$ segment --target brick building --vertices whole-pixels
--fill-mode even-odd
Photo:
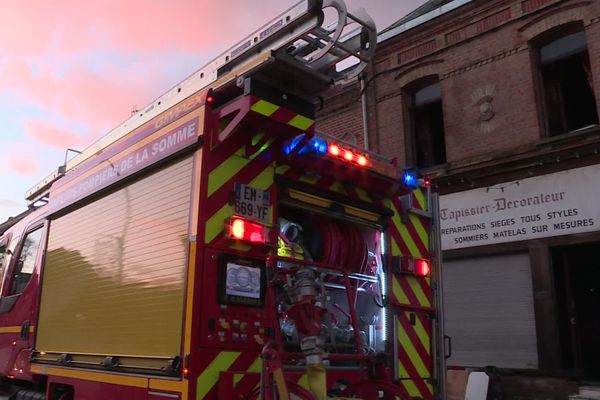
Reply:
[[[515,373],[535,392],[537,377],[544,377],[545,391],[553,391],[558,399],[572,389],[565,383],[600,382],[600,0],[432,0],[380,33],[376,59],[361,82],[328,94],[320,118],[320,128],[398,160],[399,164],[418,167],[431,181],[441,195],[445,318],[446,333],[452,337],[452,355],[446,363],[458,367],[497,366],[505,377]]]

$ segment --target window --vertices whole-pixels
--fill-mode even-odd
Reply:
[[[538,62],[542,89],[543,103],[545,108],[546,130],[548,137],[562,134],[598,124],[598,117],[592,82],[590,63],[587,47],[586,37],[584,31],[575,31],[571,27],[570,30],[561,30],[553,34],[544,41],[539,42],[538,49]]]
[[[42,236],[43,229],[40,228],[27,234],[24,241],[18,260],[13,273],[11,282],[9,295],[14,295],[22,293],[30,279],[35,267],[35,264]]]
[[[10,268],[12,257],[15,251],[15,248],[20,239],[20,236],[13,236],[10,240],[6,239],[4,244],[5,248],[3,256],[3,260],[4,264],[1,275],[1,280],[0,295],[4,295],[5,291],[5,284],[8,284],[8,272]],[[0,306],[0,313],[2,312]]]
[[[2,269],[4,261],[7,245],[7,241],[5,240],[0,240],[0,272]]]
[[[409,154],[409,159],[419,168],[424,168],[445,163],[446,159],[445,138],[441,90],[439,81],[426,80],[414,87],[409,92],[410,98],[409,119],[412,143],[409,147],[412,152],[412,158]]]
[[[9,257],[8,258],[9,254],[7,251],[7,247],[8,241],[7,239],[4,239],[0,240],[0,274],[2,281],[0,282],[4,282],[5,271],[8,269]],[[1,294],[1,289],[0,292]]]

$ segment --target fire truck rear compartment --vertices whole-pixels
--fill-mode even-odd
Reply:
[[[329,355],[329,366],[351,366],[357,362],[338,355],[381,352],[387,350],[387,332],[385,298],[385,275],[383,271],[382,256],[383,231],[376,223],[345,217],[339,210],[344,207],[337,207],[337,212],[314,207],[309,210],[293,204],[280,207],[279,214],[278,269],[294,268],[312,271],[317,303],[321,302],[325,310],[320,321],[325,353]],[[288,283],[277,294],[277,303],[279,322],[284,351],[297,353],[301,351],[302,334],[290,312],[294,305],[293,281],[296,275],[287,274]]]

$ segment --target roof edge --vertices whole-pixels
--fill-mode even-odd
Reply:
[[[454,0],[426,13],[421,15],[402,24],[391,29],[382,31],[378,36],[377,40],[377,44],[380,44],[389,39],[409,30],[424,24],[438,17],[465,5],[472,2],[474,0]]]

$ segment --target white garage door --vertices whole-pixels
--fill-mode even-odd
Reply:
[[[505,368],[536,368],[538,360],[530,267],[528,253],[513,254],[444,261],[443,266],[445,333],[452,338],[452,356],[447,361],[447,366],[480,367],[492,365]]]

